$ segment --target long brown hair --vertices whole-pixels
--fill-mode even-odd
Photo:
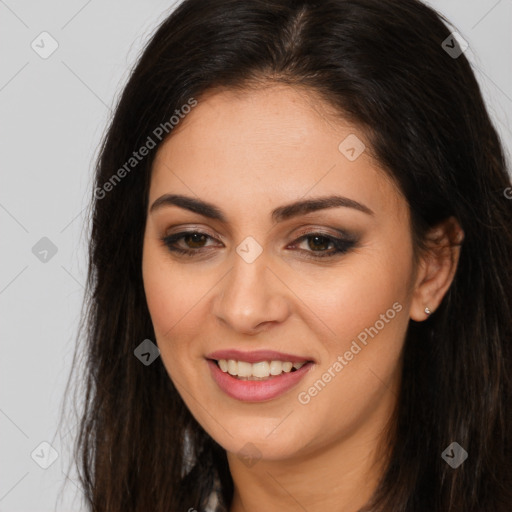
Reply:
[[[75,366],[77,378],[84,379],[84,399],[75,453],[87,504],[91,511],[128,512],[203,510],[218,477],[223,506],[229,510],[233,489],[225,452],[192,417],[159,360],[146,367],[133,353],[144,339],[155,340],[143,288],[141,266],[148,188],[154,156],[164,137],[173,135],[168,120],[192,98],[200,102],[203,94],[213,87],[242,88],[271,81],[307,87],[367,132],[380,164],[398,184],[411,208],[414,241],[420,245],[426,229],[453,215],[466,232],[456,276],[441,305],[428,322],[410,322],[404,349],[404,372],[396,419],[396,440],[392,444],[389,465],[367,509],[376,512],[509,512],[512,502],[511,376],[512,358],[512,203],[504,192],[510,185],[503,149],[486,110],[477,81],[461,47],[452,38],[448,21],[418,0],[184,0],[159,27],[139,59],[123,91],[100,150],[93,193],[86,312],[77,351],[85,355],[83,367]],[[469,453],[468,459],[455,470],[440,455],[455,440]],[[134,151],[147,144],[150,136],[155,144],[146,157],[132,161]],[[458,57],[448,48],[460,49]]]

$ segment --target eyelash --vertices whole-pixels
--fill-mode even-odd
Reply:
[[[315,259],[329,258],[346,253],[355,246],[356,240],[352,238],[339,238],[321,233],[317,232],[308,232],[300,236],[293,244],[296,245],[309,238],[318,237],[327,240],[329,245],[332,244],[335,248],[329,252],[325,251],[314,251],[310,250],[305,252],[314,254],[308,258]],[[185,231],[161,238],[162,243],[167,246],[168,250],[186,257],[193,257],[200,253],[204,247],[196,249],[185,249],[177,247],[175,243],[187,236],[195,235],[195,234],[207,237],[209,239],[215,239],[205,233],[198,231]]]

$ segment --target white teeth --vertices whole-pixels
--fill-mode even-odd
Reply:
[[[292,368],[299,369],[306,363],[304,362],[298,362],[294,363],[290,362],[284,362],[275,360],[271,361],[265,361],[257,362],[252,364],[246,361],[228,360],[218,359],[218,365],[223,372],[228,373],[233,376],[237,376],[242,379],[257,380],[279,375],[283,372],[287,373],[291,372]]]
[[[270,375],[276,376],[274,375],[280,375],[282,371],[282,362],[280,361],[271,361],[270,366]]]
[[[247,362],[242,361],[238,361],[237,374],[240,377],[248,377],[252,375],[252,364]]]
[[[293,363],[289,362],[284,362],[283,361],[282,366],[283,371],[287,373],[290,372],[293,366]]]
[[[237,375],[238,367],[237,361],[233,360],[228,360],[227,363],[228,367],[227,372],[234,376],[236,376]]]
[[[267,361],[266,361],[255,363],[251,364],[252,376],[257,377],[268,377],[270,373],[270,365]]]

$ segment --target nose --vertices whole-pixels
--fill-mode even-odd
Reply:
[[[213,314],[223,323],[239,333],[252,334],[268,330],[272,325],[284,322],[290,313],[290,304],[287,294],[288,289],[276,272],[270,269],[265,251],[252,263],[247,262],[236,254],[234,256],[234,264],[232,269],[219,284],[217,296],[213,300]]]

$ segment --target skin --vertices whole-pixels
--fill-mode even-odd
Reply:
[[[401,371],[401,355],[408,322],[426,320],[425,306],[435,311],[452,281],[460,248],[445,243],[463,234],[452,219],[440,225],[431,233],[445,249],[425,251],[415,265],[408,205],[399,190],[373,159],[364,131],[337,116],[312,92],[278,84],[240,92],[221,90],[206,94],[158,150],[151,178],[148,206],[164,194],[181,194],[212,203],[226,215],[226,224],[170,204],[148,212],[143,251],[143,274],[146,296],[163,364],[186,404],[203,428],[226,450],[235,488],[231,512],[307,510],[354,512],[368,500],[376,486],[386,460],[384,437],[396,403]],[[227,396],[212,379],[205,357],[211,351],[229,348],[244,350],[269,349],[296,354],[316,362],[296,387],[271,401],[247,404]],[[349,348],[360,333],[374,324],[397,302],[402,308],[306,405],[298,401],[299,392],[308,390]],[[297,200],[328,196],[335,193],[359,202],[374,211],[371,215],[349,207],[328,208],[273,224],[270,210]],[[332,251],[332,245],[318,247],[311,238],[296,243],[304,231],[339,237],[336,228],[357,236],[356,245],[343,254],[315,259],[315,253]],[[190,257],[173,254],[160,239],[183,230],[197,230],[212,237],[198,241],[180,239],[179,247],[200,250],[203,254]],[[352,162],[337,147],[349,134],[355,134],[368,148]],[[254,262],[248,264],[235,250],[248,235],[254,238],[264,250]],[[249,465],[239,456],[246,451],[254,457]]]

